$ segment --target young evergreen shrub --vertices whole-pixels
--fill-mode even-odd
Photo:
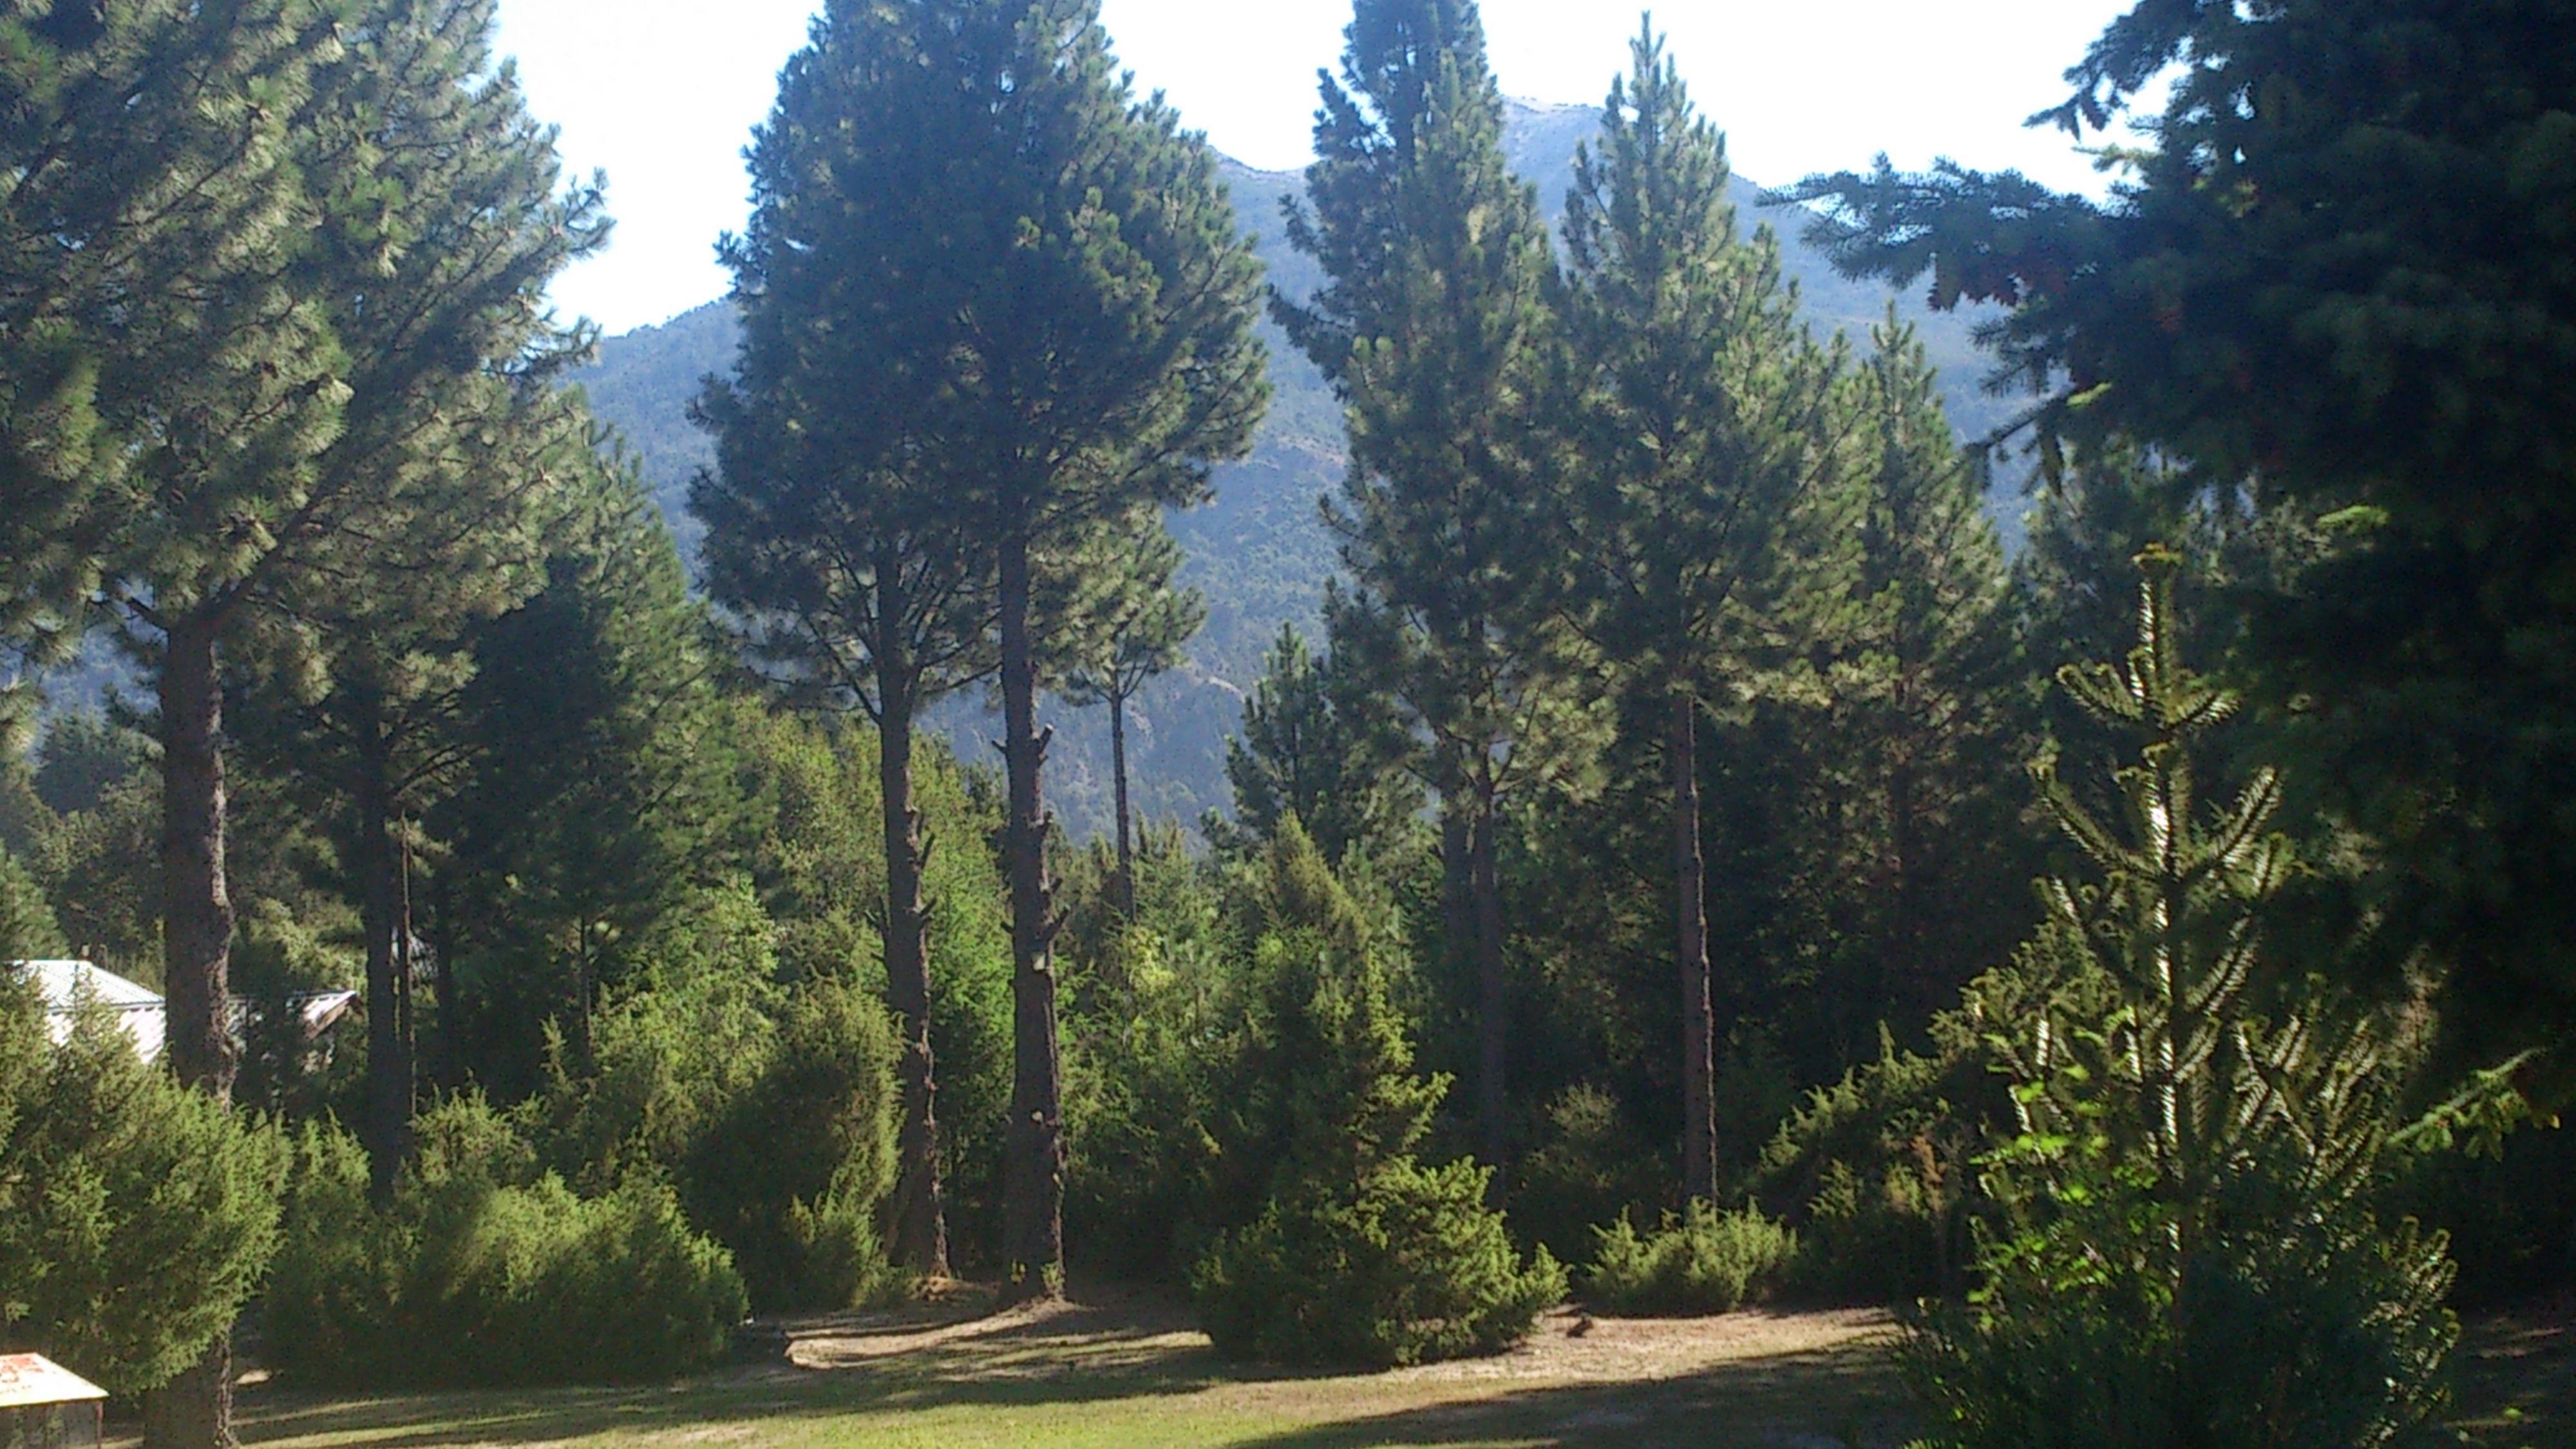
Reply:
[[[2017,1020],[2040,1005],[2030,985],[2003,967],[1966,988],[1966,1004],[1933,1019],[1929,1054],[1908,1053],[1883,1038],[1879,1057],[1850,1069],[1837,1083],[1816,1089],[1770,1140],[1752,1176],[1756,1202],[1797,1228],[1798,1248],[1787,1286],[1802,1296],[1833,1302],[1887,1304],[1958,1290],[1973,1247],[1969,1226],[1982,1204],[1973,1163],[1989,1124],[2010,1121],[2010,1099],[1983,1038],[1986,1020]]]
[[[194,1362],[217,1333],[229,1328],[266,1268],[276,1242],[284,1146],[277,1134],[142,1062],[123,1028],[103,1011],[87,1014],[60,1047],[51,1045],[41,1002],[28,982],[0,972],[0,1347],[43,1352],[121,1396],[159,1387]]]
[[[2173,554],[2145,554],[2139,644],[2124,666],[2064,671],[2065,687],[2100,723],[2144,739],[2136,763],[2114,777],[2121,816],[2106,823],[2043,769],[2043,798],[2100,875],[2093,883],[2046,882],[2049,917],[2016,959],[2015,978],[2053,991],[2041,1010],[1992,1015],[1989,1040],[2014,1085],[2015,1133],[1982,1160],[1998,1223],[1979,1235],[1980,1292],[1920,1319],[1906,1358],[1942,1424],[1930,1442],[1945,1449],[2123,1449],[2206,1444],[2242,1449],[2369,1449],[2434,1441],[2455,1323],[2441,1305],[2454,1277],[2441,1237],[2377,1222],[2371,1205],[2399,1142],[2443,1128],[2444,1117],[2409,1125],[2402,1114],[2422,1052],[2421,1014],[2362,999],[2267,956],[2263,926],[2298,857],[2269,827],[2282,787],[2267,769],[2215,812],[2194,799],[2193,752],[2235,702],[2181,665],[2170,612]]]
[[[1680,1218],[1668,1214],[1659,1230],[1641,1235],[1624,1217],[1599,1230],[1592,1264],[1585,1278],[1586,1298],[1606,1312],[1635,1316],[1690,1316],[1730,1312],[1777,1289],[1796,1252],[1796,1234],[1752,1209],[1721,1213],[1705,1202],[1694,1201]]]
[[[2189,1253],[2179,1205],[2098,1142],[2048,1154],[2052,1185],[2044,1217],[1989,1236],[1979,1257],[1984,1287],[1972,1300],[1939,1302],[1915,1314],[1904,1366],[1944,1423],[1927,1444],[1949,1449],[2160,1449],[2188,1443],[2252,1449],[2371,1449],[2447,1442],[2435,1412],[2447,1401],[2443,1368],[2457,1325],[2442,1305],[2452,1278],[2441,1236],[2379,1223],[2357,1200],[2319,1202],[2294,1163],[2244,1166],[2194,1211]]]
[[[1483,1205],[1487,1172],[1466,1161],[1428,1169],[1406,1157],[1381,1165],[1348,1191],[1303,1193],[1272,1201],[1253,1225],[1219,1239],[1193,1276],[1204,1326],[1222,1354],[1282,1363],[1390,1367],[1503,1350],[1527,1337],[1539,1315],[1566,1297],[1567,1276],[1543,1248],[1525,1264],[1497,1214]]]
[[[1387,1366],[1499,1349],[1526,1336],[1539,1313],[1565,1295],[1566,1275],[1544,1249],[1525,1265],[1498,1215],[1483,1205],[1486,1173],[1469,1162],[1427,1168],[1414,1159],[1448,1081],[1414,1074],[1412,1049],[1388,994],[1388,939],[1290,820],[1243,880],[1243,938],[1255,942],[1247,973],[1246,1018],[1219,1102],[1217,1193],[1234,1184],[1261,1207],[1252,1220],[1219,1235],[1197,1265],[1192,1284],[1208,1331],[1223,1353],[1288,1362]]]
[[[784,988],[774,983],[758,903],[718,892],[698,947],[664,944],[646,956],[666,985],[639,995],[596,1020],[588,1071],[560,1038],[549,1048],[548,1087],[531,1112],[543,1160],[585,1196],[606,1197],[635,1182],[662,1183],[675,1192],[690,1221],[727,1247],[762,1312],[846,1308],[900,1285],[885,1253],[878,1217],[892,1186],[894,1138],[893,1035],[882,1002],[853,979],[817,978]]]
[[[623,1383],[665,1380],[718,1362],[747,1307],[742,1283],[723,1247],[691,1230],[669,1188],[637,1180],[597,1198],[580,1198],[551,1173],[541,1173],[508,1122],[476,1098],[441,1106],[415,1124],[421,1150],[383,1211],[368,1205],[364,1150],[337,1129],[310,1128],[300,1141],[288,1199],[286,1241],[266,1299],[268,1353],[282,1374],[318,1384],[360,1387]]]

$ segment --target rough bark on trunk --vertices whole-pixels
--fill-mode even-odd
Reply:
[[[1506,1070],[1509,1033],[1509,1002],[1496,837],[1499,824],[1495,802],[1489,796],[1478,800],[1478,815],[1470,827],[1471,883],[1478,993],[1479,1073],[1477,1099],[1483,1155],[1491,1172],[1488,1199],[1498,1204],[1504,1196],[1509,1146],[1509,1126]]]
[[[1117,894],[1121,914],[1132,919],[1135,913],[1135,888],[1126,743],[1126,696],[1113,692],[1110,699],[1112,732],[1114,788],[1118,867]]]
[[[1713,1092],[1715,1030],[1705,917],[1705,869],[1700,840],[1700,799],[1696,760],[1697,702],[1685,691],[1675,690],[1667,749],[1672,799],[1671,839],[1676,885],[1677,962],[1681,992],[1681,1032],[1683,1095],[1683,1179],[1685,1200],[1717,1201],[1716,1128]]]
[[[1461,981],[1473,971],[1475,930],[1470,835],[1466,805],[1454,784],[1439,787],[1440,800],[1443,946],[1450,965]]]
[[[369,1159],[371,1193],[379,1205],[390,1202],[402,1163],[407,1158],[412,1085],[409,1053],[404,1028],[404,982],[398,939],[405,928],[401,868],[393,837],[390,748],[376,713],[362,704],[351,717],[359,736],[357,866],[362,878],[360,897],[362,928],[367,942],[366,1003],[368,1030],[366,1142]]]
[[[221,744],[222,699],[217,646],[220,620],[182,618],[169,627],[158,692],[162,718],[164,817],[161,851],[164,887],[165,1054],[179,1080],[227,1103],[239,1061],[228,1018],[228,964],[234,921],[225,874],[226,797]],[[229,1330],[217,1337],[197,1364],[145,1399],[144,1440],[149,1449],[233,1449]]]
[[[912,762],[915,692],[900,651],[881,638],[877,649],[882,823],[887,861],[887,897],[883,937],[889,996],[903,1028],[898,1070],[902,1102],[893,1221],[896,1259],[902,1266],[925,1276],[946,1277],[948,1265],[935,1103],[936,1079],[931,1034],[921,816],[914,803]],[[898,601],[888,600],[882,613],[892,618]]]
[[[1005,1264],[1011,1293],[1022,1298],[1054,1297],[1062,1292],[1062,1134],[1059,1055],[1051,945],[1056,926],[1045,855],[1046,831],[1040,777],[1047,745],[1035,723],[1036,655],[1030,632],[1030,584],[1027,541],[1006,540],[1000,560],[999,624],[1007,780],[1006,861],[1012,908],[1014,1027],[1014,1081],[1005,1152]]]

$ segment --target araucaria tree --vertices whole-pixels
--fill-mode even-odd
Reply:
[[[1036,694],[1062,620],[1036,606],[1042,570],[1094,545],[1099,527],[1205,497],[1208,463],[1242,452],[1268,399],[1261,350],[1253,334],[1259,276],[1206,148],[1159,99],[1139,102],[1115,67],[1091,0],[844,0],[820,16],[764,141],[784,163],[798,127],[833,126],[839,197],[809,235],[853,270],[842,283],[860,303],[797,335],[791,346],[830,349],[884,370],[855,398],[816,394],[810,404],[851,427],[900,426],[893,449],[854,436],[845,479],[891,473],[900,484],[868,484],[906,502],[889,520],[970,541],[992,582],[991,640],[1003,699],[1007,802],[1003,841],[1013,915],[1015,1075],[1005,1148],[1005,1265],[1019,1293],[1060,1291],[1063,1145],[1052,945],[1058,925],[1048,875]],[[898,419],[848,422],[869,408],[896,411]],[[764,243],[757,230],[736,256],[751,261]]]
[[[1501,1184],[1509,1146],[1507,929],[1496,853],[1505,799],[1551,763],[1575,711],[1557,690],[1558,661],[1529,583],[1544,452],[1537,420],[1554,332],[1546,297],[1553,266],[1535,191],[1511,175],[1502,150],[1503,107],[1473,0],[1358,0],[1337,80],[1325,76],[1305,202],[1288,207],[1288,237],[1322,265],[1328,283],[1311,301],[1278,297],[1273,307],[1292,339],[1313,358],[1344,403],[1351,456],[1342,498],[1327,511],[1355,586],[1328,614],[1335,658],[1369,677],[1427,745],[1415,765],[1440,802],[1448,945],[1473,963],[1478,1031],[1476,1095],[1481,1151]]]
[[[1840,355],[1811,342],[1780,273],[1777,245],[1766,230],[1746,242],[1735,231],[1722,138],[1695,113],[1683,84],[1650,28],[1633,43],[1634,75],[1613,85],[1598,146],[1579,152],[1564,226],[1569,272],[1564,308],[1575,365],[1566,423],[1581,465],[1571,470],[1561,539],[1572,557],[1568,615],[1606,661],[1659,701],[1665,721],[1682,1051],[1684,1197],[1714,1201],[1717,1187],[1713,1017],[1700,820],[1698,736],[1702,712],[1747,698],[1786,634],[1781,617],[1816,553],[1813,503],[1844,462]]]
[[[2098,815],[2044,767],[2043,798],[2095,878],[2042,884],[2048,918],[2008,971],[2041,1005],[1986,1028],[2013,1090],[2019,1130],[1984,1162],[1998,1217],[1979,1244],[1982,1293],[1931,1311],[1909,1357],[1942,1425],[1929,1442],[1957,1449],[2034,1445],[2382,1446],[2431,1442],[2455,1320],[2440,1305],[2453,1276],[2441,1236],[2377,1222],[2373,1205],[2394,1149],[2448,1132],[2454,1113],[2501,1089],[2491,1078],[2427,1119],[2406,1116],[2422,1049],[2423,1013],[2370,1001],[2266,942],[2274,904],[2301,867],[2293,843],[2273,829],[2284,791],[2279,774],[2261,768],[2231,800],[2207,804],[2195,790],[2196,766],[2238,699],[2184,665],[2172,604],[2180,556],[2158,546],[2143,554],[2137,644],[2122,664],[2069,665],[2059,680],[2085,711],[2138,746],[2113,779],[2116,815]]]

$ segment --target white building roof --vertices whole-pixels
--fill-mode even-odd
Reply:
[[[32,973],[47,1012],[50,1035],[57,1045],[69,1038],[82,1004],[92,1002],[114,1014],[146,1061],[155,1060],[162,1050],[166,1020],[164,999],[142,986],[81,960],[39,960],[13,963],[16,968]]]
[[[32,973],[45,1006],[51,1038],[58,1045],[70,1037],[83,1001],[91,1001],[115,1015],[147,1062],[158,1059],[166,1034],[166,1006],[163,996],[83,960],[38,960],[8,963],[12,969]],[[288,1007],[297,1013],[307,1038],[317,1037],[346,1016],[357,1003],[357,993],[348,990],[300,994],[288,999]],[[237,1035],[245,1028],[246,1002],[236,996],[230,1003],[233,1030]]]
[[[31,1354],[0,1355],[0,1411],[67,1403],[103,1400],[108,1397],[105,1391],[42,1357]]]

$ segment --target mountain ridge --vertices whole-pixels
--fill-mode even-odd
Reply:
[[[1184,666],[1150,686],[1133,708],[1131,749],[1139,807],[1147,816],[1189,819],[1227,804],[1222,755],[1267,646],[1286,622],[1314,636],[1324,581],[1338,570],[1317,502],[1338,484],[1344,467],[1340,408],[1321,375],[1266,317],[1259,327],[1270,348],[1275,401],[1248,457],[1215,470],[1215,502],[1171,515],[1171,526],[1186,555],[1183,579],[1207,594],[1210,618]],[[737,332],[728,303],[720,299],[602,342],[597,361],[575,375],[597,413],[632,451],[688,558],[693,561],[704,530],[684,507],[688,480],[714,459],[710,440],[687,420],[687,406],[707,376],[730,367]],[[1841,278],[1798,237],[1796,208],[1763,208],[1760,188],[1739,176],[1730,183],[1740,225],[1770,223],[1780,239],[1784,272],[1799,289],[1803,311],[1820,333],[1847,332],[1859,347],[1892,305],[1917,331],[1942,375],[1945,401],[1964,436],[1978,436],[2004,421],[2009,407],[1979,390],[1972,319]],[[1577,146],[1598,133],[1599,108],[1509,101],[1504,150],[1516,173],[1536,187],[1553,231],[1562,215]],[[1315,262],[1286,246],[1280,203],[1303,189],[1303,171],[1266,171],[1220,156],[1220,168],[1245,226],[1282,295],[1308,297],[1323,281]],[[1077,838],[1099,831],[1108,820],[1106,721],[1059,709],[1051,795]],[[990,733],[975,699],[953,702],[935,722],[969,761]],[[1991,505],[2010,536],[2017,494],[2000,491]]]

